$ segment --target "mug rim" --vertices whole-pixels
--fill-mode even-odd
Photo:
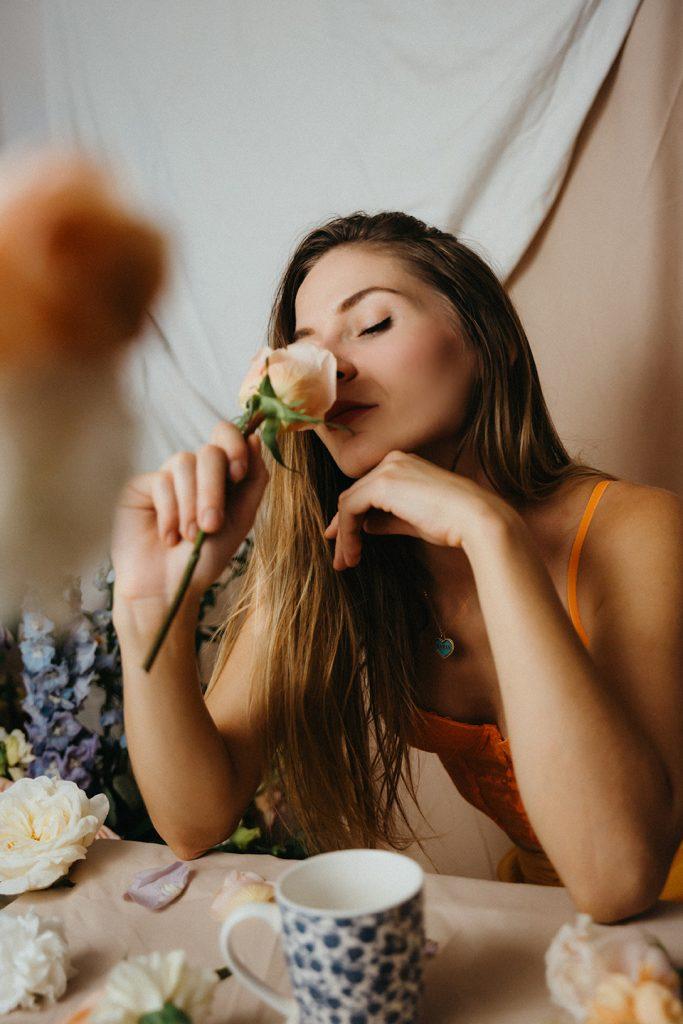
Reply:
[[[395,851],[358,848],[354,849],[328,851],[300,861],[288,869],[276,880],[275,887],[276,901],[300,912],[324,915],[336,918],[354,917],[382,912],[402,905],[415,897],[424,887],[425,873],[421,865],[412,859]],[[343,857],[354,853],[362,853],[371,857],[398,857],[409,863],[414,870],[416,878],[415,883],[404,896],[397,900],[378,902],[346,908],[317,907],[306,903],[300,903],[286,896],[282,890],[282,886],[290,876],[304,870],[312,860]]]

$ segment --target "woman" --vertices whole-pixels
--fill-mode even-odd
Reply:
[[[437,752],[461,792],[506,829],[516,845],[498,869],[501,878],[565,884],[578,907],[607,922],[641,912],[661,895],[683,898],[682,858],[666,879],[683,833],[683,558],[681,501],[671,492],[622,480],[571,460],[552,426],[526,336],[506,293],[483,260],[453,237],[402,213],[356,214],[315,229],[300,243],[281,280],[268,327],[271,348],[304,337],[333,351],[338,363],[338,403],[330,413],[347,431],[324,426],[283,437],[283,460],[298,473],[264,465],[257,438],[245,443],[234,426],[222,422],[200,452],[175,454],[159,471],[132,480],[118,511],[113,551],[116,574],[115,618],[124,660],[126,732],[136,776],[156,828],[181,857],[194,857],[228,836],[253,796],[265,767],[275,762],[312,851],[347,845],[406,844],[399,781],[414,795],[407,754],[412,744]],[[198,682],[193,642],[199,601],[249,531],[264,493],[251,562],[225,631],[205,700]],[[149,677],[139,667],[178,582],[197,525],[210,532],[191,590]]]

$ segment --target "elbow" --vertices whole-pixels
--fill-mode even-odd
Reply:
[[[595,922],[603,924],[614,924],[637,916],[650,910],[658,900],[665,883],[667,871],[662,869],[662,865],[650,862],[642,869],[629,869],[628,864],[617,862],[609,875],[599,880],[593,879],[590,883],[567,886],[570,895],[578,911],[589,914]]]
[[[167,845],[178,859],[184,861],[190,861],[200,857],[211,849],[211,845],[204,847],[198,847],[175,841],[168,841]]]
[[[195,860],[202,856],[216,846],[226,841],[239,825],[239,820],[228,825],[225,830],[214,831],[210,834],[189,833],[185,834],[164,834],[158,829],[159,833],[166,844],[178,859],[185,861]]]

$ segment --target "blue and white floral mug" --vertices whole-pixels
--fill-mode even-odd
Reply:
[[[294,1024],[419,1024],[422,991],[423,923],[423,871],[416,862],[400,854],[382,850],[351,849],[321,854],[299,862],[282,874],[275,884],[276,903],[252,903],[235,908],[223,923],[219,939],[220,950],[235,977]],[[233,930],[239,922],[252,918],[263,919],[281,934],[294,999],[278,993],[258,978],[243,962],[233,948]]]

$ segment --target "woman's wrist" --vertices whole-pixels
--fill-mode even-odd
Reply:
[[[170,602],[158,596],[129,598],[117,596],[115,591],[112,612],[112,621],[120,643],[151,644],[167,615]],[[184,636],[190,632],[193,638],[198,623],[201,597],[189,591],[185,596],[169,630],[169,635]]]
[[[529,539],[528,528],[517,512],[502,501],[499,507],[485,504],[473,519],[471,529],[463,534],[461,546],[471,562],[504,548],[511,544],[519,544]]]

